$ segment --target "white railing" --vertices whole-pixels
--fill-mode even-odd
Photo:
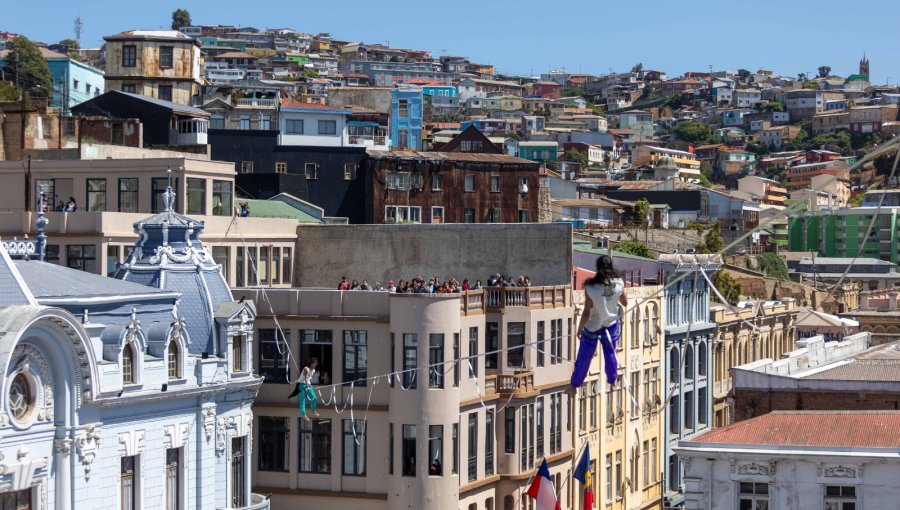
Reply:
[[[277,99],[247,98],[239,98],[237,102],[236,106],[241,107],[250,107],[271,108],[275,108],[277,105]]]

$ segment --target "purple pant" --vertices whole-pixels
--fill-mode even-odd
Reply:
[[[574,368],[570,383],[575,387],[581,387],[589,371],[591,362],[595,352],[598,340],[600,342],[603,355],[605,374],[610,385],[615,384],[618,376],[617,370],[618,364],[615,351],[615,347],[620,335],[620,324],[618,320],[611,325],[594,332],[584,328],[581,341],[578,350]]]

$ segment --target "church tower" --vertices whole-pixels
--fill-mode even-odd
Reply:
[[[859,75],[863,76],[870,81],[870,64],[864,53],[864,57],[860,60],[859,67]]]

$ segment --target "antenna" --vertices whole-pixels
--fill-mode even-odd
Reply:
[[[83,22],[80,15],[75,18],[74,27],[75,35],[75,39],[78,41],[80,45],[83,28]]]

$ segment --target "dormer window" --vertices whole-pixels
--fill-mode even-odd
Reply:
[[[135,384],[135,356],[134,349],[130,343],[126,343],[123,349],[122,358],[122,365],[123,383],[124,385],[131,384]]]
[[[233,337],[231,353],[231,362],[232,372],[245,372],[244,356],[246,337],[243,335]]]
[[[180,378],[180,368],[179,349],[177,343],[173,340],[169,343],[167,355],[168,377],[169,380],[175,380]]]

